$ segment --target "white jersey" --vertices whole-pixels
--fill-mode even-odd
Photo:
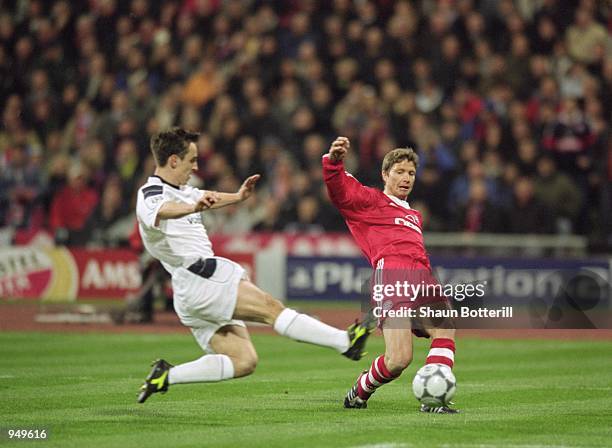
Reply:
[[[179,267],[187,267],[199,259],[214,256],[211,244],[202,220],[202,213],[198,212],[176,219],[159,220],[157,227],[155,222],[159,210],[164,203],[171,202],[195,204],[202,195],[203,191],[190,186],[177,187],[166,182],[157,176],[151,176],[138,192],[136,210],[140,233],[145,247],[150,254],[161,262],[165,269],[171,274]]]

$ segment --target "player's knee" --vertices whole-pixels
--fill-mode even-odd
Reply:
[[[264,305],[266,310],[266,320],[269,325],[273,325],[277,318],[279,314],[283,311],[284,305],[278,300],[268,293],[264,293],[263,296]]]
[[[410,364],[412,360],[412,353],[393,353],[385,356],[385,364],[388,370],[395,376],[397,376],[403,372]]]
[[[243,365],[242,367],[244,374],[245,375],[249,375],[253,373],[256,369],[258,363],[258,359],[257,355],[253,355],[243,361]]]
[[[255,370],[257,366],[258,362],[258,357],[256,353],[251,353],[247,354],[243,354],[238,358],[233,359],[234,367],[234,377],[241,377],[246,376],[252,374]]]

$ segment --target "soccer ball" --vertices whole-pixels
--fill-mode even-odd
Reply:
[[[427,364],[418,371],[415,376],[412,385],[414,395],[420,402],[428,406],[434,407],[447,405],[456,393],[456,380],[451,370],[447,365],[441,364]]]

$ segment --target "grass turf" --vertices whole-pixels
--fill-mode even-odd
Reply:
[[[500,340],[470,339],[459,340],[455,372],[458,379],[457,407],[463,411],[459,416],[420,414],[408,384],[427,353],[426,341],[416,342],[415,363],[396,381],[378,390],[367,410],[343,410],[342,398],[359,371],[382,349],[382,338],[372,338],[366,360],[353,363],[329,350],[297,343],[272,335],[253,335],[260,357],[259,369],[250,377],[221,383],[174,386],[166,395],[154,395],[143,405],[135,404],[137,389],[148,372],[150,360],[161,355],[173,363],[185,362],[201,355],[190,335],[68,334],[0,333],[0,427],[3,433],[0,445],[15,446],[99,447],[170,447],[211,446],[244,447],[353,446],[387,448],[431,446],[465,447],[504,446],[520,447],[567,446],[610,446],[612,438],[612,343],[603,341]],[[7,428],[48,428],[50,437],[45,441],[7,441]]]

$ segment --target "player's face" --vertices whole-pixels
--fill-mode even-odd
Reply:
[[[404,160],[403,161],[395,163],[388,172],[383,172],[382,174],[385,185],[384,191],[388,194],[405,200],[411,191],[414,185],[416,173],[416,167],[413,161]]]
[[[195,143],[190,143],[188,149],[188,150],[183,159],[175,155],[171,157],[175,158],[174,164],[175,164],[174,168],[176,175],[178,185],[185,185],[188,181],[192,172],[196,171],[198,167],[197,162],[197,148]]]

